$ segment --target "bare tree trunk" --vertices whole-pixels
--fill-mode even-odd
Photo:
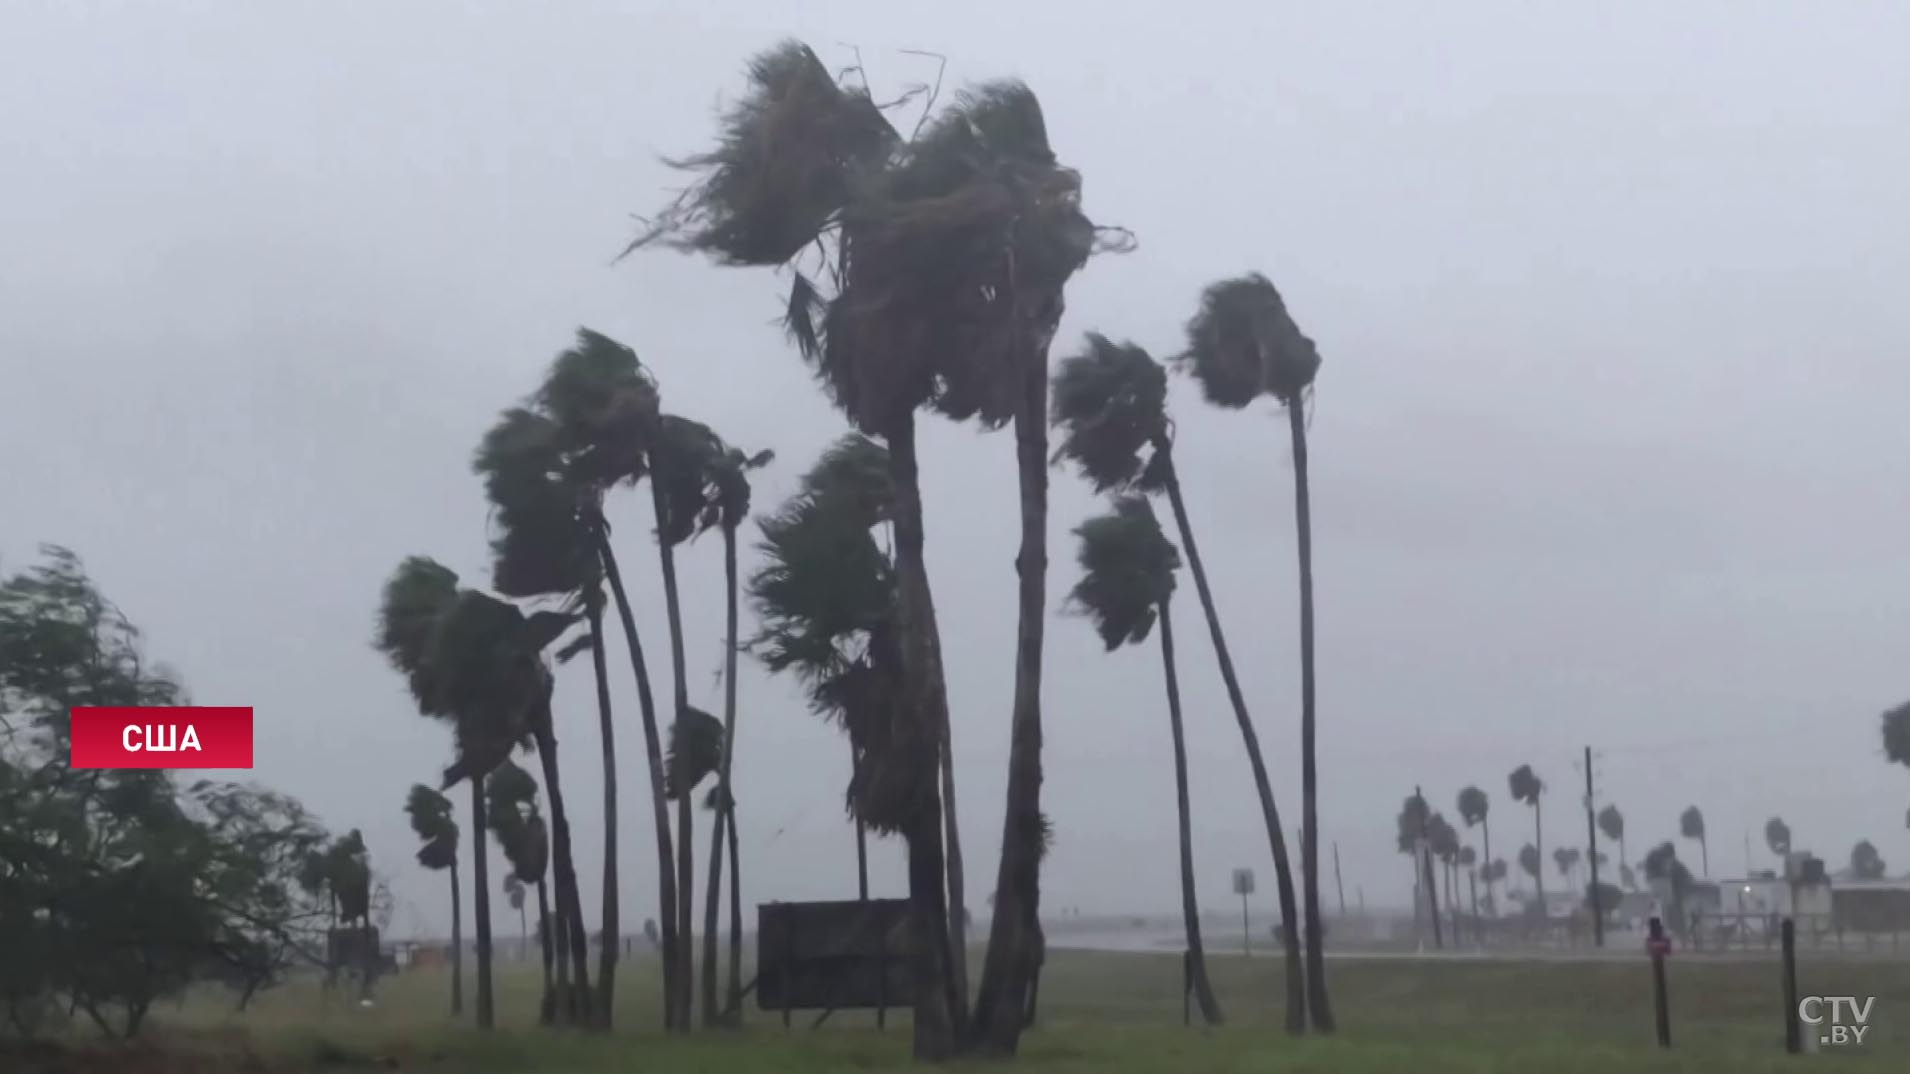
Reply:
[[[1481,817],[1481,824],[1484,846],[1484,867],[1487,871],[1487,905],[1496,908],[1497,904],[1493,896],[1492,859],[1490,844],[1489,816]]]
[[[1172,739],[1176,790],[1181,898],[1187,949],[1187,970],[1191,986],[1205,1022],[1209,1025],[1221,1025],[1223,1017],[1208,977],[1201,934],[1192,847],[1191,809],[1182,716],[1169,604],[1164,601],[1159,606],[1159,629]]]
[[[968,991],[967,946],[964,866],[958,824],[952,756],[952,732],[939,658],[939,638],[934,644],[936,693],[943,698],[938,713],[941,740],[939,746],[942,811],[944,823],[950,946],[950,975],[956,999],[957,1022],[965,1021]]]
[[[666,1029],[675,1028],[673,983],[679,954],[676,933],[677,910],[676,901],[677,891],[661,745],[652,690],[633,613],[606,535],[599,533],[600,555],[614,596],[636,680],[650,777],[658,860],[659,912],[661,932],[664,1021]],[[603,962],[614,973],[616,942],[607,942]],[[603,1007],[608,1011],[613,989],[605,982]]]
[[[476,1024],[481,1030],[491,1030],[494,1025],[492,978],[492,956],[487,853],[487,827],[484,806],[484,775],[473,772],[469,778],[472,793],[474,868],[475,893],[474,897],[477,955]]]
[[[727,818],[726,835],[729,856],[730,914],[730,932],[728,954],[727,995],[726,1011],[740,1021],[742,1009],[741,961],[743,922],[741,899],[738,833],[734,799],[726,803]]]
[[[924,555],[925,534],[916,456],[913,413],[898,414],[893,430],[885,436],[896,503],[897,631],[901,642],[904,704],[898,707],[896,731],[898,762],[911,765],[927,780],[935,770],[936,706],[946,709],[945,693],[938,698],[940,658]],[[953,1056],[961,1018],[951,979],[941,805],[938,793],[924,793],[904,834],[907,841],[914,1008],[912,1051],[916,1060],[939,1061]]]
[[[1315,1030],[1330,1033],[1335,1027],[1325,978],[1322,925],[1319,904],[1314,615],[1310,502],[1304,407],[1297,397],[1287,404],[1292,445],[1299,568],[1302,701],[1302,863],[1308,1003]]]
[[[738,591],[736,527],[726,524],[723,528],[725,572],[726,642],[724,666],[724,736],[718,772],[717,797],[705,898],[705,925],[703,941],[702,997],[703,1021],[706,1026],[717,1025],[718,959],[718,919],[722,890],[723,843],[731,788],[731,768],[733,761],[737,713]]]
[[[454,858],[449,869],[452,893],[453,911],[452,934],[452,969],[453,973],[451,1005],[453,1017],[461,1016],[463,1004],[462,973],[462,924],[459,864]]]
[[[602,746],[604,830],[602,916],[599,980],[602,997],[596,1020],[600,1027],[607,1029],[612,1025],[614,984],[618,944],[616,939],[620,934],[619,909],[617,780],[613,722],[603,629],[603,603],[601,591],[593,586],[587,598],[587,611],[593,642],[591,650]]]
[[[1166,488],[1180,537],[1196,587],[1220,670],[1250,763],[1271,848],[1282,921],[1282,936],[1286,962],[1286,998],[1285,1029],[1290,1034],[1304,1033],[1306,1022],[1306,993],[1298,912],[1291,863],[1261,747],[1228,649],[1206,573],[1191,526],[1171,454],[1171,445],[1163,436],[1154,446],[1165,458]]]
[[[1535,844],[1538,854],[1538,868],[1534,873],[1535,885],[1540,916],[1542,922],[1550,918],[1545,898],[1543,879],[1543,863],[1545,859],[1542,837],[1542,815],[1540,798],[1535,796],[1533,802],[1535,825]]]
[[[679,788],[675,878],[677,885],[674,928],[678,955],[673,964],[669,1001],[672,1013],[668,1025],[686,1031],[690,1026],[693,990],[693,948],[692,919],[693,893],[693,801],[688,788]],[[669,511],[663,489],[653,477],[651,484],[658,537],[657,545],[665,598],[673,677],[673,720],[682,720],[688,707],[686,666],[679,594],[674,559],[674,547],[666,535],[671,527]]]
[[[543,990],[540,1005],[540,1023],[549,1024],[554,1020],[558,999],[558,988],[562,987],[553,983],[554,937],[546,882],[541,876],[536,883],[536,891],[539,915],[539,943]]]
[[[977,1047],[987,1054],[1014,1055],[1025,1023],[1029,989],[1045,947],[1039,920],[1039,886],[1043,836],[1040,800],[1042,729],[1040,698],[1046,598],[1048,461],[1046,348],[1038,361],[1027,361],[1015,420],[1022,537],[1016,563],[1019,577],[1015,686],[1002,847],[988,949],[976,1006]]]
[[[591,999],[587,961],[587,946],[565,802],[561,789],[557,745],[547,698],[534,733],[551,812],[552,838],[552,863],[556,892],[556,915],[562,926],[554,939],[559,951],[559,998],[567,1021],[580,1024],[589,1020]],[[574,971],[574,977],[564,971],[567,963]]]
[[[869,899],[869,887],[866,825],[862,817],[857,815],[854,826],[856,849],[858,900],[865,902]],[[859,786],[861,758],[856,748],[851,741],[852,771],[852,783]]]

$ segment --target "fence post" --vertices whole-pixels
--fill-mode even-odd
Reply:
[[[1651,958],[1657,1043],[1662,1048],[1670,1048],[1671,1042],[1665,959],[1669,945],[1661,918],[1655,916],[1649,919],[1648,944]]]
[[[1794,922],[1787,916],[1781,926],[1782,961],[1785,1032],[1785,1050],[1791,1054],[1798,1054],[1802,1048],[1802,1039],[1797,990]]]

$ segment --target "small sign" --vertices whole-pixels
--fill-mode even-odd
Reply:
[[[1672,942],[1668,936],[1660,935],[1646,939],[1646,946],[1647,952],[1654,957],[1666,957],[1670,955],[1672,950]]]
[[[1255,890],[1255,879],[1253,871],[1247,868],[1236,868],[1233,872],[1233,893],[1239,895],[1252,895]]]

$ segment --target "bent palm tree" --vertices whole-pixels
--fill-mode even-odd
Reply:
[[[1597,813],[1597,823],[1600,831],[1609,840],[1616,843],[1619,849],[1618,858],[1621,868],[1621,882],[1630,875],[1630,867],[1628,855],[1625,848],[1625,822],[1622,814],[1615,805],[1609,804]],[[1626,881],[1626,887],[1632,886]]]
[[[506,884],[517,883],[515,898],[521,914],[522,892],[527,885],[538,890],[540,951],[544,990],[540,1004],[540,1021],[547,1023],[554,1019],[562,985],[553,978],[552,932],[545,889],[545,874],[549,860],[549,834],[537,804],[537,785],[527,771],[507,760],[492,774],[488,782],[487,820],[512,868]]]
[[[1477,826],[1481,829],[1483,838],[1483,859],[1489,863],[1492,859],[1490,849],[1489,810],[1489,797],[1483,790],[1475,785],[1469,785],[1460,791],[1456,800],[1456,808],[1464,824],[1469,828]],[[1493,878],[1488,873],[1486,903],[1489,908],[1494,904],[1492,884]]]
[[[1513,799],[1527,805],[1533,809],[1535,832],[1535,852],[1542,862],[1543,851],[1541,798],[1544,791],[1544,784],[1535,774],[1530,765],[1521,765],[1508,775],[1509,793]],[[1534,877],[1537,890],[1537,903],[1542,917],[1546,912],[1543,871],[1528,869]],[[1522,851],[1521,862],[1523,866],[1524,860]]]
[[[1704,816],[1697,806],[1693,805],[1684,810],[1680,817],[1680,832],[1683,837],[1697,841],[1701,850],[1701,865],[1702,875],[1707,879],[1709,875],[1708,862],[1708,849]]]
[[[1110,513],[1088,520],[1074,531],[1080,539],[1079,560],[1084,576],[1071,592],[1071,602],[1093,619],[1100,637],[1109,650],[1144,641],[1158,619],[1172,743],[1177,806],[1180,878],[1188,979],[1206,1023],[1217,1026],[1223,1019],[1206,972],[1193,862],[1189,788],[1179,688],[1174,656],[1170,603],[1181,557],[1161,532],[1147,499],[1134,494],[1117,498]]]
[[[421,866],[434,871],[447,871],[450,878],[452,906],[452,971],[451,1009],[454,1017],[462,1013],[462,933],[460,885],[457,850],[459,834],[452,803],[442,794],[423,784],[414,784],[409,793],[405,808],[413,830],[423,843],[416,856]]]
[[[1304,1031],[1306,1002],[1297,904],[1287,847],[1265,762],[1221,625],[1210,585],[1191,526],[1172,453],[1172,425],[1166,413],[1167,380],[1163,368],[1141,348],[1131,343],[1115,344],[1102,335],[1089,334],[1084,351],[1063,361],[1053,383],[1053,420],[1065,433],[1056,457],[1072,460],[1098,493],[1131,489],[1166,492],[1194,581],[1222,677],[1251,768],[1272,853],[1286,955],[1286,1028],[1291,1034]]]
[[[1212,283],[1203,293],[1200,308],[1187,325],[1188,346],[1181,363],[1198,380],[1208,401],[1232,409],[1241,409],[1267,394],[1287,410],[1292,453],[1300,599],[1302,778],[1302,873],[1308,1005],[1315,1029],[1329,1032],[1335,1027],[1326,984],[1319,888],[1314,629],[1311,516],[1304,403],[1321,363],[1315,343],[1299,329],[1274,285],[1259,273]]]

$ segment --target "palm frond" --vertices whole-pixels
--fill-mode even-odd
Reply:
[[[1882,714],[1882,736],[1887,759],[1895,763],[1910,765],[1910,701]]]
[[[456,602],[458,575],[429,557],[411,556],[404,559],[384,586],[374,644],[407,679],[412,692],[427,715],[447,715],[445,711],[428,703],[433,691],[431,656],[433,641],[443,617]]]
[[[1543,781],[1537,777],[1530,765],[1520,765],[1508,776],[1508,787],[1510,795],[1517,801],[1527,805],[1535,804],[1544,789]]]
[[[702,780],[715,773],[720,764],[725,735],[722,721],[707,712],[686,706],[671,725],[666,760],[666,796],[680,800],[693,791]]]
[[[1116,498],[1109,513],[1087,520],[1074,531],[1081,540],[1077,558],[1084,575],[1070,593],[1070,606],[1091,618],[1108,650],[1147,638],[1160,608],[1171,598],[1180,561],[1178,550],[1166,539],[1146,498],[1131,494]]]
[[[405,809],[414,833],[426,842],[449,841],[454,847],[459,835],[454,807],[448,798],[424,784],[414,784],[408,794]]]
[[[1064,433],[1055,458],[1072,461],[1098,492],[1137,487],[1158,486],[1166,476],[1164,469],[1149,467],[1144,452],[1163,446],[1167,432],[1165,371],[1145,350],[1132,343],[1116,344],[1100,334],[1089,333],[1084,351],[1063,360],[1052,382],[1051,421]]]
[[[1286,405],[1294,405],[1314,379],[1321,363],[1316,345],[1298,327],[1277,289],[1263,274],[1251,273],[1213,283],[1203,292],[1199,309],[1186,326],[1187,348],[1175,363],[1197,380],[1209,402],[1228,408],[1243,408],[1265,392]]]

